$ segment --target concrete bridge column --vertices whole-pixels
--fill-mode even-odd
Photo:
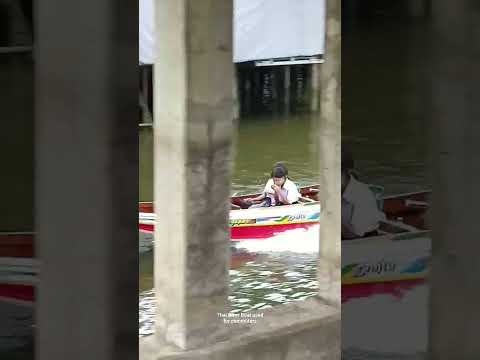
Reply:
[[[475,2],[439,0],[432,2],[432,47],[435,60],[431,67],[431,79],[432,111],[430,127],[432,198],[432,256],[429,340],[429,359],[474,359],[479,357],[480,349],[477,333],[480,316],[478,305],[480,301],[478,247],[480,232],[478,225],[478,186],[480,179],[479,137],[479,107],[474,95],[480,79],[477,69],[479,58],[478,32],[473,31],[480,18],[480,10]]]
[[[234,111],[234,66],[232,62],[232,18],[233,6],[231,0],[163,0],[156,2],[156,26],[157,52],[154,69],[154,199],[157,218],[155,237],[155,287],[157,304],[156,329],[158,340],[174,344],[182,349],[188,349],[212,343],[224,338],[226,330],[216,314],[226,308],[229,283],[229,241],[228,221],[231,157]]]
[[[341,169],[340,153],[341,149],[341,33],[341,5],[339,1],[333,0],[326,0],[326,38],[325,63],[320,66],[320,110],[318,122],[318,141],[320,181],[320,200],[322,208],[320,218],[320,239],[318,268],[319,296],[331,305],[340,306],[341,298]]]
[[[318,112],[320,105],[320,71],[321,64],[311,64],[310,67],[310,110],[313,112]],[[297,91],[297,99],[298,97],[298,89]]]
[[[58,358],[73,360],[88,359],[97,360],[138,359],[138,81],[138,3],[133,2],[53,0],[36,3],[35,86],[35,210],[36,252],[41,262],[39,283],[36,294],[36,331],[35,358],[41,360]]]
[[[290,113],[290,109],[291,95],[290,96],[291,88],[290,90],[291,82],[291,70],[290,72],[291,67],[290,65],[286,65],[285,67],[284,65],[284,113],[288,115]]]

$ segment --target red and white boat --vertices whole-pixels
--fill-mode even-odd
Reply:
[[[264,239],[272,236],[277,233],[296,228],[307,228],[319,222],[320,210],[320,204],[318,200],[318,184],[300,188],[301,197],[298,204],[282,206],[247,209],[240,209],[240,203],[244,199],[256,196],[259,194],[254,194],[231,197],[230,224],[231,239],[234,241],[244,239]],[[156,216],[152,202],[141,202],[139,205],[139,220],[140,242],[145,245],[152,241]]]
[[[381,223],[378,235],[354,240],[342,241],[342,301],[374,294],[385,293],[395,294],[425,281],[428,274],[431,243],[430,234],[427,228],[425,216],[429,206],[430,191],[417,192],[376,198],[386,216],[387,220]],[[320,223],[320,205],[318,201],[318,185],[300,188],[302,196],[300,204],[256,209],[238,209],[242,199],[258,195],[232,196],[231,201],[230,222],[231,240],[252,239],[261,239],[270,237],[276,233],[295,228],[305,228]],[[145,246],[152,241],[155,221],[152,203],[139,203],[139,220],[140,240]]]
[[[428,275],[431,241],[425,218],[429,203],[430,191],[412,193],[385,197],[379,199],[387,218],[380,228],[378,236],[345,241],[342,242],[342,301],[347,301],[351,298],[385,292],[394,293],[403,288],[407,288],[423,282]],[[231,197],[232,207],[230,218],[232,241],[244,238],[265,238],[275,233],[294,228],[311,226],[319,222],[320,207],[317,196],[318,186],[301,188],[302,198],[300,204],[294,205],[255,209],[238,209],[239,200],[253,195]],[[34,300],[34,289],[40,266],[34,256],[34,234],[30,232],[0,233],[0,300],[23,305],[31,305]],[[144,241],[149,242],[153,237],[154,219],[152,203],[139,203],[140,212],[139,219],[140,234],[148,235],[150,239],[143,237]],[[232,255],[233,260],[251,259],[254,254],[237,253]],[[140,236],[140,252],[142,246],[142,236]]]
[[[365,297],[375,294],[389,294],[395,296],[401,296],[407,290],[425,282],[429,274],[431,250],[431,237],[426,220],[426,216],[430,201],[430,190],[393,196],[382,198],[383,210],[388,220],[381,223],[378,236],[345,241],[342,241],[342,303],[354,298]]]
[[[0,302],[5,302],[20,305],[24,305],[29,306],[33,304],[34,298],[34,289],[36,281],[38,277],[39,266],[37,261],[34,257],[34,235],[30,232],[13,232],[11,233],[0,233]]]

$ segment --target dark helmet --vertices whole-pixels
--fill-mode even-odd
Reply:
[[[281,177],[287,177],[288,175],[288,170],[286,166],[282,163],[280,162],[276,162],[278,163],[275,163],[272,170],[271,175],[272,179],[274,177],[280,178]]]
[[[348,147],[343,145],[342,144],[341,151],[341,170],[342,172],[347,171],[349,171],[354,169],[354,161],[353,156]]]

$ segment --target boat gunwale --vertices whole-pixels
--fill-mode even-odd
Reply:
[[[410,192],[397,194],[393,194],[380,197],[381,200],[401,199],[405,197],[409,197],[417,195],[427,195],[432,193],[432,190],[422,190],[420,191]]]
[[[406,197],[418,195],[427,195],[432,193],[432,190],[426,189],[412,192],[408,192],[396,194],[385,195],[380,197],[381,200],[400,199]],[[230,200],[234,199],[243,198],[259,195],[261,193],[250,193],[252,194],[238,195],[233,195],[229,197]],[[153,205],[153,201],[139,201],[138,204],[141,205]],[[315,184],[299,188],[300,192],[303,189],[315,187],[319,187],[319,184]],[[306,204],[310,204],[319,203],[318,199],[317,201],[309,203],[301,203],[301,205]],[[289,205],[282,205],[287,206],[297,205],[299,204],[293,204]],[[246,210],[244,209],[238,209],[241,210]]]
[[[0,237],[3,236],[17,236],[15,235],[21,236],[28,235],[32,235],[32,236],[36,234],[36,232],[32,231],[0,231]]]
[[[246,198],[254,196],[257,196],[261,194],[261,192],[256,192],[258,193],[253,193],[241,195],[233,195],[229,197],[230,201],[230,202],[234,199],[239,199]],[[316,191],[315,187],[319,187],[319,184],[312,184],[314,185],[304,186],[298,188],[300,193],[304,190],[314,188]],[[138,204],[141,205],[152,205],[153,208],[153,201],[139,201]],[[312,204],[318,203],[321,202],[317,200],[317,201],[306,203],[283,205],[281,206],[291,206],[295,205]],[[237,209],[239,210],[247,210],[249,209]],[[260,209],[262,208],[258,208],[256,209]],[[268,208],[270,207],[265,207]]]
[[[365,242],[386,241],[400,241],[415,240],[421,238],[430,238],[431,230],[423,230],[419,229],[416,231],[411,231],[402,233],[392,234],[390,233],[367,237],[348,240],[342,240],[342,245],[348,246],[350,245],[355,246],[359,244],[365,244]]]

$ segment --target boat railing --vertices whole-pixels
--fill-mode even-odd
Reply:
[[[307,197],[302,196],[300,197],[299,198],[299,202],[306,203],[311,203],[316,202],[316,201],[312,199]]]
[[[399,221],[395,221],[386,219],[380,221],[380,228],[386,232],[387,233],[393,233],[393,234],[409,232],[414,232],[419,231],[419,229],[415,227]]]
[[[408,199],[406,199],[405,202],[405,206],[411,208],[417,208],[424,209],[428,208],[428,202],[424,201],[420,201]]]

